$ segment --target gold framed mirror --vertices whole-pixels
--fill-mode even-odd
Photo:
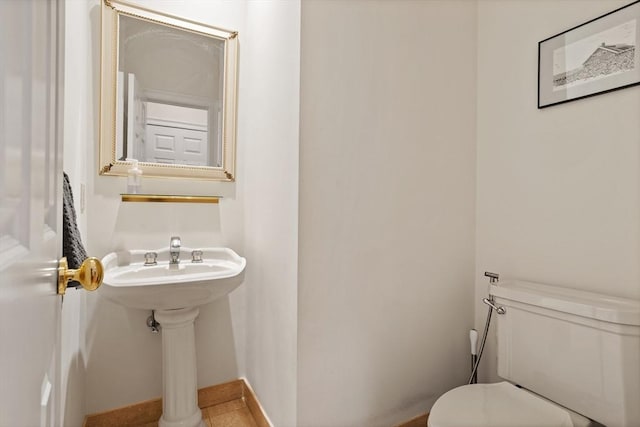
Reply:
[[[137,159],[145,177],[168,177],[228,181],[234,181],[235,160],[238,33],[140,7],[124,1],[102,0],[101,93],[99,175],[125,176],[133,163],[129,159]]]

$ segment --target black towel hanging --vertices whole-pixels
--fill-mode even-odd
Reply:
[[[77,226],[73,195],[69,179],[67,174],[63,172],[64,179],[63,188],[63,254],[67,259],[68,265],[70,269],[78,269],[87,257],[87,254],[83,244],[79,230]],[[70,286],[78,286],[79,282],[70,282]]]

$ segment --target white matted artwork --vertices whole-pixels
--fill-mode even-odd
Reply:
[[[640,38],[640,0],[573,28],[539,42],[538,57],[538,108],[543,108],[562,103],[640,84],[640,55],[637,48]]]

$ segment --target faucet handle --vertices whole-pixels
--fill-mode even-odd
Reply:
[[[148,266],[157,265],[157,253],[155,252],[148,252],[144,254],[145,260],[144,266]]]
[[[181,245],[181,240],[179,236],[172,236],[170,240],[170,247],[175,248],[179,248]]]
[[[202,257],[203,255],[203,251],[201,250],[193,250],[192,253],[192,263],[202,263],[203,261]]]

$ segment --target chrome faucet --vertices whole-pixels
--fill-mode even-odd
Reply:
[[[170,240],[170,264],[179,264],[180,260],[179,260],[181,244],[181,240],[179,236],[172,236]]]

